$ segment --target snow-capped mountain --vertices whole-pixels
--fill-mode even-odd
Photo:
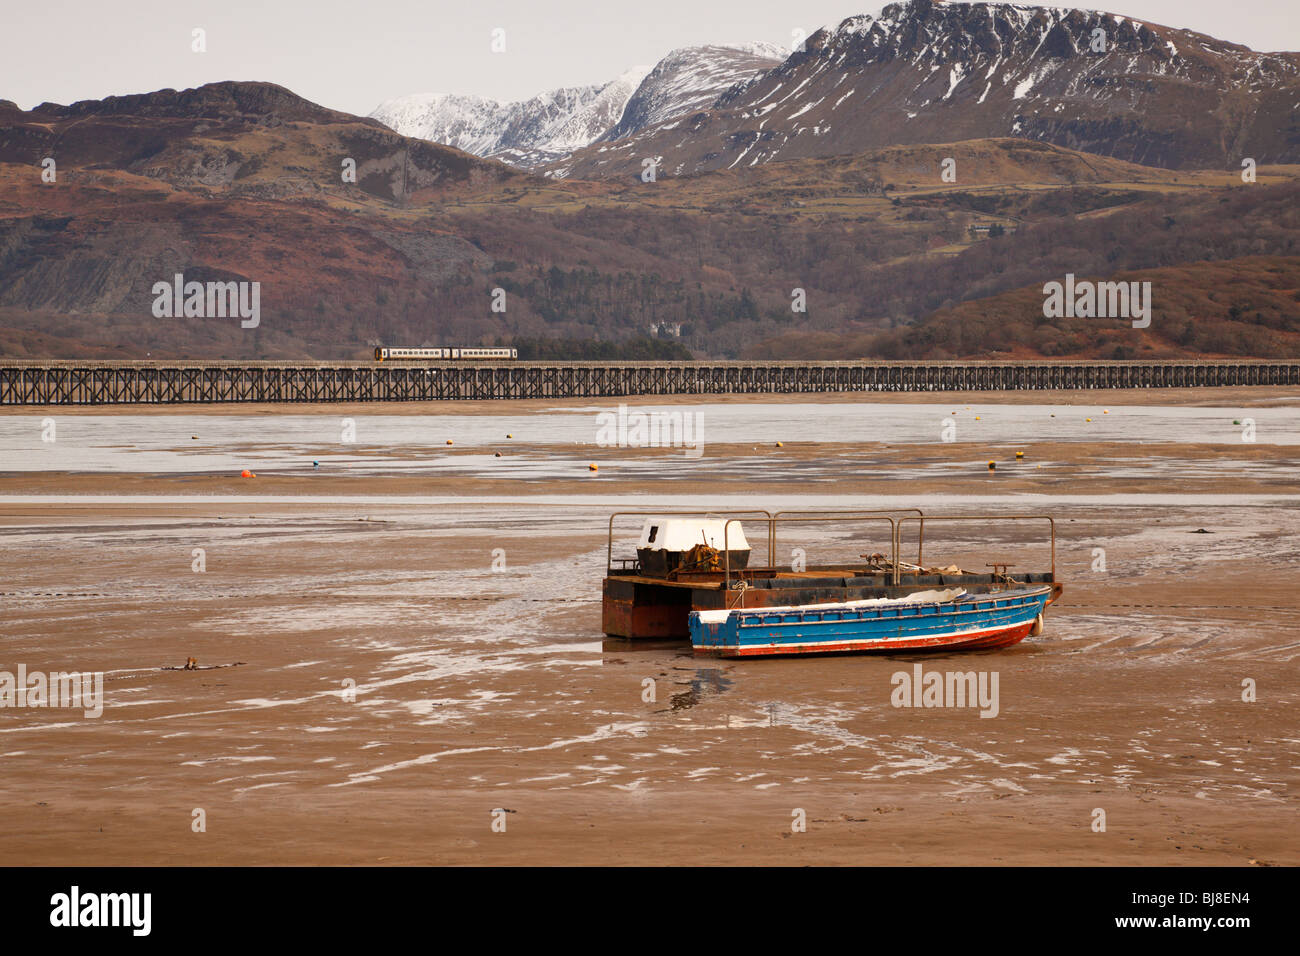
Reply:
[[[369,115],[402,135],[429,140],[454,147],[479,156],[496,158],[527,169],[561,158],[597,139],[619,120],[628,101],[650,68],[636,67],[604,85],[556,89],[523,101],[505,103],[470,95],[440,94],[415,94],[384,102]]]
[[[669,53],[653,69],[637,66],[605,85],[556,89],[524,101],[505,103],[470,95],[416,94],[384,102],[369,115],[402,134],[456,147],[479,156],[496,158],[519,167],[534,168],[554,162],[597,140],[637,134],[644,128],[711,105],[724,92],[783,62],[789,51],[769,43],[751,42],[682,48]]]
[[[550,169],[554,174],[587,177],[639,175],[643,158],[658,157],[661,176],[746,167],[778,160],[852,153],[893,145],[1011,136],[1034,139],[1154,166],[1240,166],[1243,157],[1263,162],[1300,162],[1300,54],[1256,52],[1200,34],[1093,11],[993,3],[947,3],[913,0],[886,6],[878,16],[854,16],[809,38],[804,49],[751,81],[724,93],[706,110],[588,146]]]
[[[646,128],[710,106],[721,95],[739,83],[743,83],[778,65],[789,56],[789,49],[768,43],[750,42],[737,44],[718,44],[677,49],[662,58],[642,81],[627,103],[620,121],[601,138],[611,140],[634,134]]]

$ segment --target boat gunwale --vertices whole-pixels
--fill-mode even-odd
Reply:
[[[861,611],[901,610],[909,606],[846,608],[839,612],[823,608],[808,614],[849,613],[855,616],[810,620],[796,609],[772,614],[765,608],[730,609],[738,616],[709,624],[699,620],[698,612],[691,612],[693,652],[718,656],[796,656],[814,653],[848,653],[872,651],[997,648],[1018,642],[1027,636],[1033,620],[1006,621],[996,619],[1037,607],[1037,616],[1043,613],[1051,600],[1052,586],[1042,585],[980,595],[965,594],[950,602],[918,602],[916,608],[947,608],[932,615],[923,615],[927,623],[947,623],[939,632],[902,633],[901,622],[921,622],[921,614],[861,616]],[[825,623],[883,622],[900,629],[898,633],[856,637],[842,633],[819,640],[789,640],[780,633],[790,628],[816,628]],[[706,627],[715,642],[699,643],[695,637]],[[963,618],[976,614],[989,616],[993,619],[978,623]],[[798,616],[795,620],[764,620],[765,612],[770,617]],[[997,606],[1008,595],[1013,596],[1014,603]],[[798,631],[788,636],[802,639],[805,635]],[[1024,629],[1020,637],[1003,638]],[[751,635],[754,630],[762,628],[761,636]],[[974,625],[962,630],[961,624]]]
[[[729,614],[736,614],[739,627],[760,626],[768,622],[751,620],[769,614],[774,616],[801,615],[801,621],[773,621],[772,625],[781,625],[818,622],[809,620],[809,615],[856,613],[856,620],[862,620],[861,612],[899,611],[915,608],[940,608],[939,615],[950,616],[1000,609],[995,602],[1013,594],[1020,602],[1007,608],[1023,607],[1030,597],[1045,593],[1050,597],[1052,585],[1044,584],[1031,587],[984,593],[968,592],[950,601],[927,601],[909,602],[902,598],[887,604],[837,608],[831,607],[803,608],[799,606],[777,607],[729,608]],[[883,618],[887,615],[873,612],[871,619]],[[700,623],[724,624],[728,621]],[[893,614],[888,617],[903,617],[903,614]],[[699,611],[690,611],[691,615],[697,615]],[[906,617],[921,616],[918,614],[910,614]],[[953,609],[945,612],[944,607]],[[956,607],[960,604],[969,606]]]

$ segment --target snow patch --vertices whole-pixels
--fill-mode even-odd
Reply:
[[[941,99],[943,101],[949,100],[956,88],[965,77],[965,65],[958,63],[952,67],[949,77],[949,86],[948,90]]]

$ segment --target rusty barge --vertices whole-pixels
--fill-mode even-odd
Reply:
[[[606,575],[603,585],[602,628],[607,637],[624,639],[689,640],[691,613],[830,605],[865,601],[896,600],[935,589],[958,589],[975,597],[1028,588],[1045,590],[1042,610],[1062,594],[1055,567],[1055,524],[1048,515],[925,515],[919,508],[884,511],[819,512],[771,512],[760,510],[732,512],[673,511],[616,513],[610,516]],[[1051,550],[1048,566],[1022,571],[1004,560],[988,562],[986,571],[970,571],[951,564],[924,563],[925,529],[953,522],[978,522],[1002,527],[1011,522],[1045,523]],[[789,565],[775,565],[779,531],[816,525],[838,528],[857,523],[876,526],[886,538],[888,551],[861,553],[859,561],[826,565],[807,564],[795,548]],[[644,518],[634,557],[613,557],[616,519]],[[762,529],[763,561],[757,563],[744,526]],[[904,561],[900,555],[915,543],[915,562]],[[1040,609],[1032,634],[1043,628]],[[1018,639],[1032,632],[1027,626]]]

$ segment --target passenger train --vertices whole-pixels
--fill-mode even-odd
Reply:
[[[375,362],[400,360],[424,361],[431,360],[517,360],[519,351],[514,348],[394,348],[376,347],[375,352]]]

